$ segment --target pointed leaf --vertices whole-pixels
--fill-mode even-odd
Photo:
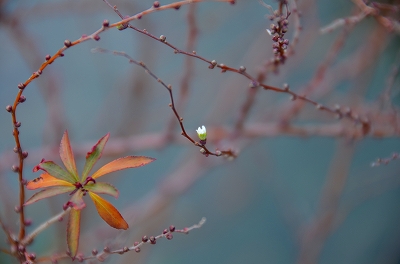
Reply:
[[[84,193],[81,188],[74,193],[69,201],[72,205],[73,209],[78,210],[79,210],[83,209],[86,205],[83,200],[83,197]]]
[[[120,158],[113,161],[105,165],[95,172],[91,177],[95,179],[98,178],[104,175],[112,172],[129,168],[141,167],[149,163],[154,161],[156,159],[143,156],[129,156],[121,158]]]
[[[45,198],[51,197],[56,195],[64,193],[73,191],[76,188],[73,186],[55,186],[40,191],[36,193],[30,198],[25,202],[24,206],[31,204]]]
[[[70,211],[69,218],[67,226],[67,243],[70,254],[72,258],[73,260],[77,254],[79,243],[80,229],[80,225],[81,211],[79,210],[71,209]]]
[[[61,159],[63,163],[68,171],[75,179],[75,182],[79,180],[75,162],[74,157],[70,143],[68,135],[68,131],[65,131],[60,144],[60,148],[59,150]]]
[[[40,188],[55,186],[73,186],[72,184],[66,181],[58,179],[46,173],[44,173],[40,175],[40,177],[34,179],[28,182],[26,186],[28,188],[26,189],[32,190]]]
[[[102,194],[106,194],[116,197],[114,198],[118,198],[119,194],[118,190],[112,185],[108,183],[102,182],[97,182],[93,184],[86,184],[84,188],[89,191]]]
[[[76,181],[72,175],[68,172],[56,164],[52,161],[44,161],[37,165],[37,167],[43,170],[52,176],[61,180],[63,180],[72,183],[72,184],[76,182]]]
[[[92,192],[89,192],[89,194],[92,199],[101,218],[111,226],[117,229],[128,229],[128,225],[122,216],[116,208],[110,203],[96,194]]]
[[[85,163],[82,175],[82,180],[86,178],[93,167],[94,165],[101,156],[101,154],[105,145],[108,140],[110,134],[108,133],[97,142],[95,146],[94,145],[91,151],[87,153],[86,158],[86,163]]]

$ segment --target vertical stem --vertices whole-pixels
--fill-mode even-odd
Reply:
[[[25,190],[23,180],[23,161],[24,159],[22,155],[22,150],[19,137],[19,131],[17,127],[15,125],[17,121],[16,118],[16,109],[19,102],[19,100],[22,94],[22,90],[20,90],[17,95],[12,108],[12,116],[13,130],[13,134],[16,144],[17,152],[19,160],[18,172],[19,188],[19,207],[20,221],[19,240],[21,240],[25,235],[25,220],[24,209],[23,205],[25,200]]]

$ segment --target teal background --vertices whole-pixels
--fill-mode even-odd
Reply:
[[[323,241],[317,259],[317,263],[400,263],[400,177],[400,163],[398,159],[385,166],[371,168],[369,164],[378,157],[387,157],[400,149],[398,133],[390,137],[380,139],[368,137],[357,140],[319,136],[302,137],[280,134],[235,142],[223,141],[219,145],[240,149],[240,156],[234,161],[201,156],[198,149],[184,140],[167,142],[164,148],[137,150],[105,156],[98,165],[120,156],[142,155],[154,157],[157,161],[145,167],[117,173],[104,179],[117,187],[121,193],[119,199],[107,198],[127,217],[134,215],[129,232],[115,232],[102,221],[89,200],[83,214],[81,249],[87,256],[93,248],[101,249],[106,245],[118,247],[131,244],[143,235],[156,235],[171,224],[181,228],[197,223],[204,216],[208,220],[201,229],[191,231],[189,235],[176,234],[171,241],[159,240],[155,246],[145,245],[140,254],[133,253],[111,256],[109,263],[296,263],[299,259],[301,240],[319,210],[325,182],[340,146],[354,148],[333,229]],[[64,130],[68,129],[74,149],[95,142],[107,132],[111,132],[111,143],[115,138],[164,132],[172,114],[168,106],[169,98],[167,91],[140,68],[129,63],[126,59],[108,54],[92,54],[91,49],[97,47],[124,51],[137,60],[142,60],[160,79],[174,86],[175,100],[179,100],[179,86],[184,70],[185,55],[175,55],[171,48],[131,30],[110,30],[102,34],[99,42],[89,41],[66,51],[64,56],[45,69],[43,75],[28,86],[24,93],[28,100],[18,107],[18,120],[22,122],[20,138],[24,149],[36,154],[43,147],[54,148],[55,154],[50,157],[29,155],[24,172],[26,180],[38,177],[30,169],[43,158],[60,161],[56,151]],[[65,39],[75,40],[98,29],[104,19],[117,22],[118,16],[101,1],[3,1],[0,15],[0,104],[3,108],[15,99],[18,83],[25,81],[41,64],[46,54],[53,54],[62,46]],[[268,11],[255,0],[238,0],[236,5],[213,2],[197,3],[196,17],[199,30],[196,53],[207,58],[237,68],[243,64],[254,77],[264,61],[272,56],[272,42],[264,29],[269,28]],[[247,94],[248,80],[237,74],[208,69],[207,63],[193,59],[195,67],[187,105],[178,110],[184,119],[185,128],[194,138],[196,127],[233,126]],[[338,18],[351,15],[355,7],[351,1],[299,1],[303,30],[294,56],[290,57],[278,74],[269,74],[266,83],[280,87],[287,81],[296,92],[309,82],[342,29],[321,36],[319,29]],[[336,103],[355,106],[361,101],[371,108],[365,111],[381,111],[376,108],[378,98],[385,88],[388,75],[399,53],[400,41],[398,34],[391,34],[385,41],[377,58],[371,58],[367,70],[336,83],[329,79],[321,85],[334,85],[332,92],[318,101],[331,106]],[[15,159],[10,114],[3,110],[0,114],[0,167],[1,217],[12,230],[18,230],[18,218],[13,209],[19,200],[16,176],[9,170]],[[151,14],[132,24],[155,35],[165,35],[171,44],[184,50],[187,37],[187,5],[178,10],[168,10]],[[287,95],[266,91],[259,91],[246,125],[256,122],[277,123],[285,108],[291,105]],[[182,167],[196,163],[179,182],[183,184],[195,177],[193,184],[147,219],[149,203]],[[344,47],[337,55],[330,70],[365,46],[377,24],[373,18],[366,18],[351,31]],[[40,235],[29,249],[39,256],[65,252],[65,221],[54,225]],[[27,209],[27,216],[34,220],[28,231],[58,212],[66,199],[67,195],[36,203]],[[294,123],[303,126],[342,122],[307,105]],[[151,6],[152,1],[114,1],[122,13],[132,15]],[[400,100],[397,77],[391,98],[397,112]],[[14,263],[5,254],[0,253],[0,263]],[[0,232],[0,248],[6,248],[4,232]],[[293,23],[290,19],[288,38],[292,37]],[[21,32],[12,27],[12,23],[20,23]],[[175,134],[179,137],[180,131],[176,121]],[[80,155],[79,170],[84,166]],[[277,1],[268,1],[274,8]],[[27,191],[28,198],[35,192]],[[216,145],[209,143],[210,150]]]

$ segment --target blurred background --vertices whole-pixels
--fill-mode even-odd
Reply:
[[[157,161],[141,168],[116,173],[103,178],[121,191],[118,200],[106,197],[121,211],[131,228],[123,233],[113,229],[101,220],[90,200],[83,213],[80,252],[89,256],[93,248],[130,246],[144,235],[158,235],[171,224],[180,229],[198,223],[203,216],[207,218],[205,225],[185,235],[176,234],[173,240],[160,239],[156,245],[144,245],[141,252],[110,256],[109,263],[400,263],[400,160],[394,160],[386,165],[371,167],[371,163],[400,151],[398,107],[400,103],[399,89],[400,43],[399,32],[389,30],[375,17],[360,17],[361,9],[350,0],[297,0],[297,10],[301,12],[299,32],[296,11],[289,18],[289,30],[285,36],[290,40],[288,60],[275,71],[268,62],[273,56],[272,41],[266,30],[270,27],[269,10],[257,0],[238,0],[235,5],[210,1],[152,13],[131,24],[156,36],[165,35],[169,43],[181,49],[235,68],[244,65],[251,76],[264,75],[264,84],[280,87],[287,82],[291,89],[329,107],[339,104],[342,110],[351,107],[351,113],[370,120],[370,131],[363,135],[361,125],[348,119],[337,120],[331,113],[317,110],[313,105],[289,100],[289,95],[249,87],[249,80],[239,74],[212,69],[203,61],[173,52],[172,48],[133,30],[108,30],[100,35],[100,42],[88,41],[69,49],[25,89],[26,102],[18,106],[17,119],[21,122],[20,135],[22,148],[30,153],[25,163],[24,177],[29,180],[39,176],[30,169],[43,158],[60,163],[58,148],[63,132],[67,129],[76,155],[78,170],[82,171],[85,154],[98,139],[110,131],[111,136],[98,167],[115,158],[128,155],[153,156]],[[18,91],[17,85],[39,68],[46,54],[54,55],[62,46],[65,39],[75,40],[100,28],[104,19],[116,22],[120,20],[117,14],[102,1],[43,1],[1,1],[0,15],[0,83],[0,106],[12,104]],[[1,217],[10,229],[18,231],[18,218],[13,208],[18,202],[17,176],[9,169],[18,159],[12,150],[15,145],[10,114],[0,111],[0,179]],[[201,155],[197,147],[181,136],[179,124],[168,105],[170,101],[168,91],[143,70],[122,57],[90,52],[96,47],[125,52],[133,58],[144,63],[164,82],[172,85],[177,109],[190,136],[196,139],[196,129],[204,124],[208,129],[208,149],[231,149],[239,154],[236,159]],[[66,221],[55,224],[38,236],[29,249],[41,257],[64,253],[66,249],[65,230]],[[28,207],[25,214],[34,222],[27,232],[60,211],[68,195],[40,201]],[[133,15],[150,7],[154,1],[112,0],[123,15]],[[399,24],[399,1],[383,1],[374,6],[384,15]],[[348,22],[324,34],[319,31],[337,19],[358,16],[359,23]],[[0,253],[0,263],[15,263],[6,254]],[[5,233],[1,232],[0,247],[7,250]],[[274,9],[278,8],[278,1],[264,1]],[[295,2],[289,1],[289,9],[293,11]],[[27,191],[28,198],[35,192]]]

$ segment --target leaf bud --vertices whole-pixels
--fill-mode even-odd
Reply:
[[[68,48],[70,47],[72,43],[71,42],[70,40],[65,40],[64,42],[64,46]]]

